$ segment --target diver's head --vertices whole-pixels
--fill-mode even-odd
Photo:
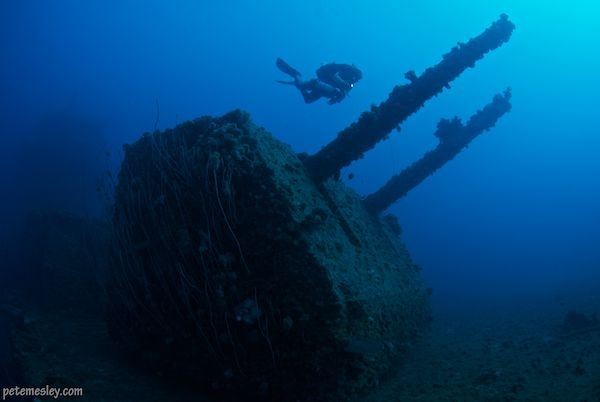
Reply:
[[[352,64],[346,81],[353,85],[352,86],[360,80],[362,79],[362,74],[361,70],[356,67],[356,66]]]

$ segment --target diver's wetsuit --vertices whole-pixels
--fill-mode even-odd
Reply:
[[[358,82],[362,77],[362,72],[353,65],[334,63],[328,63],[317,69],[316,73],[319,80],[335,87],[348,91],[352,88],[354,83]]]
[[[336,103],[342,100],[345,96],[344,91],[325,82],[313,78],[313,79],[306,81],[295,80],[295,85],[300,91],[304,99],[305,103],[312,103],[323,97],[328,98],[330,104]]]
[[[282,58],[277,58],[276,63],[277,67],[283,72],[291,76],[294,81],[276,81],[283,84],[295,85],[300,91],[306,103],[312,103],[323,97],[327,98],[329,104],[337,103],[344,99],[355,83],[359,81],[362,77],[361,71],[353,65],[334,63],[329,63],[322,66],[316,71],[317,77],[306,81],[300,79],[301,73],[287,63]]]

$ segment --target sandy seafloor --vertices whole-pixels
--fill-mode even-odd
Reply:
[[[465,309],[437,311],[431,330],[420,342],[416,343],[407,360],[392,377],[370,396],[361,400],[366,402],[385,401],[453,401],[457,402],[474,401],[496,402],[513,401],[542,402],[550,401],[565,402],[600,402],[600,327],[584,330],[569,331],[562,328],[565,315],[569,310],[590,314],[600,311],[600,296],[592,290],[571,296],[559,293],[531,300],[527,303],[512,303],[491,308],[481,307],[476,312]]]
[[[471,308],[434,308],[435,317],[430,330],[414,345],[407,358],[389,378],[381,382],[371,395],[355,399],[363,402],[406,401],[426,402],[445,401],[465,402],[470,401],[500,402],[509,401],[547,402],[600,402],[600,328],[567,332],[561,328],[566,313],[570,310],[591,314],[600,310],[600,297],[590,290],[573,296],[558,293],[525,303],[499,304],[494,308],[479,306],[476,312]],[[56,385],[77,385],[85,388],[87,401],[125,401],[140,400],[151,401],[188,400],[191,396],[186,391],[161,383],[160,379],[141,374],[137,368],[125,366],[115,354],[101,317],[74,315],[68,311],[59,311],[53,314],[39,312],[19,334],[17,344],[29,378],[35,383],[48,383],[49,379]]]

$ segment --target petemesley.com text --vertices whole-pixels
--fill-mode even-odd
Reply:
[[[48,397],[56,399],[63,397],[74,397],[83,396],[83,389],[76,387],[63,387],[65,388],[51,387],[47,385],[44,387],[23,387],[15,386],[2,388],[2,400],[4,401],[14,397]]]

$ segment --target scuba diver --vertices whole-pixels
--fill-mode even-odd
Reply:
[[[282,59],[277,57],[276,64],[279,70],[292,77],[294,81],[286,81],[276,80],[276,82],[283,84],[296,86],[303,96],[305,103],[312,103],[323,97],[328,99],[330,105],[341,102],[348,94],[354,86],[362,77],[362,71],[353,65],[346,64],[330,63],[322,65],[316,72],[317,78],[313,78],[307,81],[300,80],[301,73],[295,69]]]

